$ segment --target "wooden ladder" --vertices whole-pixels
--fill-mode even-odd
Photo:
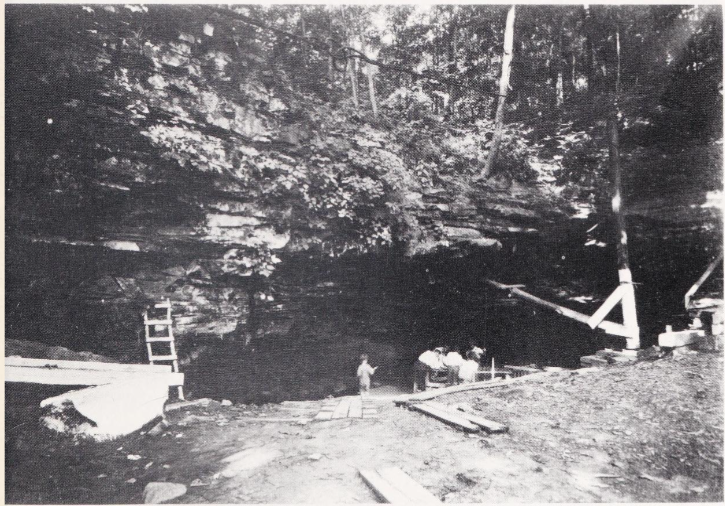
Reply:
[[[178,359],[172,327],[171,304],[170,299],[167,298],[165,302],[154,305],[154,309],[166,309],[166,314],[164,319],[157,319],[149,318],[148,310],[144,312],[145,337],[149,361],[152,366],[156,362],[171,362],[173,372],[179,373]],[[169,351],[167,355],[155,355],[153,351],[153,343],[168,343],[169,347]],[[167,335],[163,336],[152,335],[151,327],[167,327]],[[183,386],[178,386],[178,396],[180,400],[184,400],[183,390]]]

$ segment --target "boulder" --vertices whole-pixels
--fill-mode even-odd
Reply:
[[[159,504],[176,498],[182,496],[187,493],[187,488],[184,484],[161,482],[150,482],[145,486],[143,493],[143,502],[146,504]]]

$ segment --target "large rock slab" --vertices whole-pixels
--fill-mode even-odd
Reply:
[[[156,380],[148,375],[137,379],[72,391],[41,401],[41,407],[47,409],[47,413],[41,421],[51,430],[89,437],[96,440],[108,440],[128,434],[139,429],[149,422],[163,414],[163,407],[168,398],[168,384],[162,380]]]

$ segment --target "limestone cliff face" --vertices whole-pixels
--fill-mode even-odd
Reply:
[[[215,9],[150,7],[110,6],[14,6],[7,9],[7,144],[6,167],[7,330],[14,338],[37,340],[143,360],[140,314],[148,303],[170,297],[183,352],[191,353],[195,340],[234,338],[245,340],[258,335],[286,335],[305,311],[288,309],[275,299],[276,269],[291,258],[343,258],[394,251],[396,255],[493,255],[515,250],[515,244],[552,243],[592,223],[571,220],[575,210],[548,181],[472,183],[485,149],[485,131],[467,135],[468,147],[460,149],[456,130],[423,130],[412,146],[406,130],[361,115],[299,88],[260,32]],[[322,74],[315,88],[323,96],[333,91]],[[718,222],[716,214],[695,218],[695,226]],[[657,219],[667,213],[649,212]]]

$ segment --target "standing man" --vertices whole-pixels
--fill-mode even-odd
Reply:
[[[427,350],[420,355],[414,366],[414,379],[413,392],[415,393],[420,390],[420,384],[425,389],[428,376],[432,370],[441,370],[444,366],[441,359],[441,349],[437,347],[434,351]]]

